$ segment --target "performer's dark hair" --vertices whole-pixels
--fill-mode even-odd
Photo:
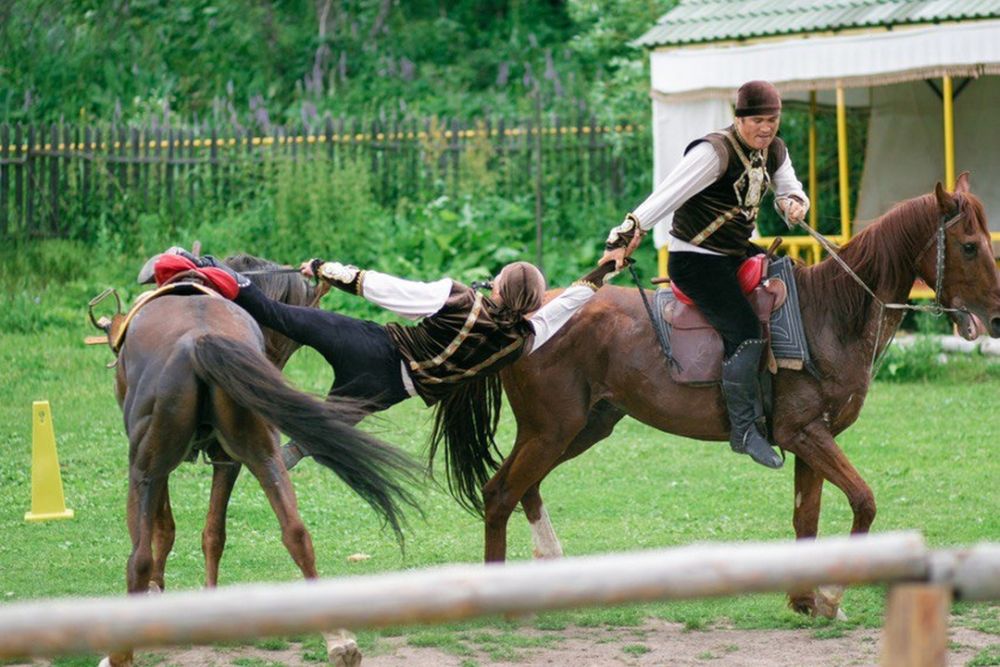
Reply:
[[[499,467],[502,459],[494,439],[500,415],[502,390],[499,374],[492,373],[463,382],[435,406],[434,426],[429,449],[429,465],[433,466],[433,460],[439,446],[443,441],[447,462],[446,470],[449,490],[463,508],[482,517],[484,511],[481,489]]]

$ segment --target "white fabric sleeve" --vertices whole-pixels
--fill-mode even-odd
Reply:
[[[408,319],[418,319],[432,314],[440,310],[450,295],[453,283],[452,279],[445,278],[432,282],[411,281],[375,271],[364,271],[362,279],[362,296],[369,301]]]
[[[781,199],[790,196],[794,196],[800,200],[808,211],[810,203],[801,183],[796,176],[790,157],[786,155],[785,160],[774,173],[771,186],[774,192],[776,199]]]
[[[634,210],[633,214],[639,221],[640,227],[645,230],[650,229],[665,216],[674,212],[690,198],[719,179],[722,165],[714,148],[708,141],[702,141],[694,146],[656,188],[653,193]]]
[[[558,296],[534,313],[529,319],[534,329],[535,334],[532,346],[524,355],[530,354],[542,347],[571,318],[596,292],[589,287],[582,285],[576,285],[566,289]]]

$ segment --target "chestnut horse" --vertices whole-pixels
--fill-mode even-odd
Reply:
[[[116,396],[121,407],[129,443],[129,486],[126,517],[133,545],[127,568],[128,593],[164,590],[164,571],[175,533],[168,489],[169,473],[200,450],[214,463],[209,512],[202,537],[207,587],[215,586],[226,537],[226,511],[233,486],[243,464],[257,477],[280,523],[283,543],[306,579],[317,577],[313,544],[298,512],[295,494],[279,452],[279,430],[295,438],[322,464],[330,468],[381,515],[401,539],[401,504],[414,504],[401,482],[414,480],[419,467],[401,452],[352,427],[365,412],[364,407],[344,400],[323,401],[291,388],[273,362],[284,363],[295,347],[269,331],[267,345],[261,329],[244,310],[225,298],[203,295],[167,296],[151,300],[134,318],[119,353],[116,377]],[[274,274],[255,278],[268,295],[297,305],[307,302],[311,295],[302,276]],[[240,270],[278,266],[245,256],[230,262]],[[101,664],[131,665],[131,649],[114,653]]]
[[[484,488],[486,561],[505,560],[507,521],[520,501],[530,523],[537,556],[558,556],[562,553],[539,494],[539,484],[556,467],[609,436],[617,422],[627,415],[663,431],[702,440],[728,441],[729,425],[720,387],[681,386],[673,382],[637,290],[605,286],[545,348],[503,371],[503,383],[516,418],[517,434],[513,450]],[[874,494],[833,439],[857,419],[870,384],[872,358],[889,344],[903,312],[889,309],[880,329],[881,306],[839,265],[829,258],[817,265],[794,268],[805,331],[818,375],[781,368],[774,379],[773,442],[795,456],[795,505],[793,523],[797,538],[816,537],[819,517],[821,488],[826,479],[845,493],[853,512],[852,533],[866,533],[875,518]],[[943,227],[946,240],[939,303],[961,311],[948,313],[965,337],[974,339],[985,323],[991,336],[1000,338],[1000,286],[983,205],[968,189],[967,174],[960,176],[953,195],[938,185],[935,192],[900,203],[845,245],[840,255],[882,302],[904,302],[917,276],[934,286],[937,275],[937,235]],[[817,605],[826,603],[811,591],[790,592],[790,606],[803,613],[817,613]],[[840,600],[834,600],[818,613],[835,614]]]

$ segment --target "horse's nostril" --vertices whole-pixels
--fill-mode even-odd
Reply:
[[[993,337],[1000,337],[1000,316],[990,318],[990,335]]]

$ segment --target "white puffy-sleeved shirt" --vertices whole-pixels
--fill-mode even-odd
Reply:
[[[643,230],[648,230],[667,216],[672,214],[693,196],[718,180],[726,167],[710,143],[705,141],[695,144],[646,200],[641,203],[632,213]],[[788,156],[774,173],[770,186],[777,199],[795,196],[808,208],[810,203]],[[694,245],[671,235],[668,247],[670,252],[685,251],[716,255],[720,253]],[[618,229],[623,231],[627,223]]]

